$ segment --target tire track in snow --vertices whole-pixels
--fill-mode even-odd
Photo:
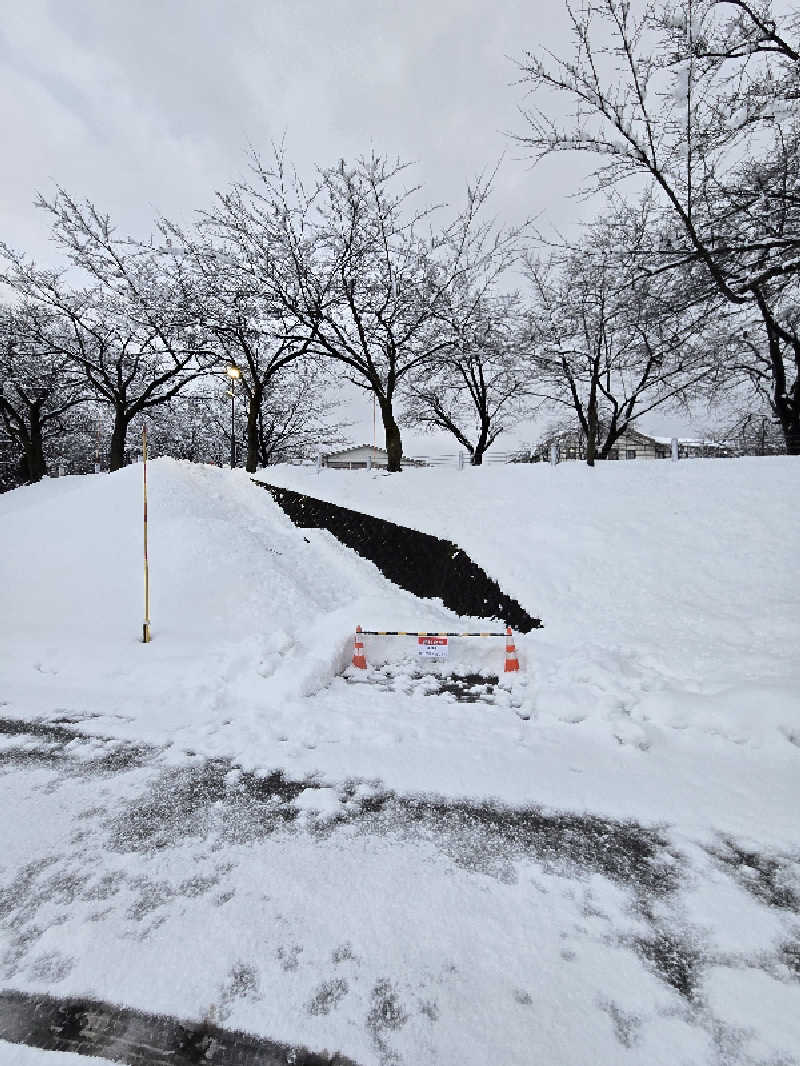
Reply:
[[[41,1049],[101,1057],[130,1066],[267,1066],[357,1066],[353,1061],[336,1053],[314,1052],[302,1046],[294,1046],[219,1027],[208,1021],[194,1022],[118,1007],[112,1004],[83,998],[57,998],[14,991],[0,992],[0,1039]]]

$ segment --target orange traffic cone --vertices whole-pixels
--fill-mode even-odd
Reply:
[[[366,669],[367,665],[365,656],[363,638],[361,626],[359,624],[356,628],[354,643],[354,651],[352,661],[353,666],[360,669]]]
[[[518,671],[520,669],[515,646],[513,639],[511,627],[507,627],[506,655],[504,672]]]

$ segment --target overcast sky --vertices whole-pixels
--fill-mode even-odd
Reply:
[[[5,0],[0,28],[0,110],[3,134],[1,238],[44,262],[55,262],[44,214],[32,207],[36,192],[51,193],[57,181],[79,198],[91,198],[115,219],[123,233],[148,236],[154,216],[164,214],[184,221],[245,170],[248,146],[268,153],[271,141],[285,138],[288,153],[302,171],[374,150],[413,161],[431,200],[458,203],[471,176],[505,156],[496,185],[493,212],[510,222],[537,215],[541,224],[568,230],[592,208],[574,199],[583,171],[575,159],[564,157],[533,167],[508,134],[524,128],[519,113],[525,94],[515,62],[527,48],[545,46],[564,53],[570,46],[563,0],[410,0],[402,4],[373,0],[126,0]],[[680,421],[658,419],[650,424],[660,433],[687,428]],[[372,438],[371,415],[353,435]]]

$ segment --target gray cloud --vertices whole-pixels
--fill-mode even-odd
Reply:
[[[497,187],[497,213],[516,220],[544,209],[567,220],[575,208],[561,203],[563,163],[531,173],[503,131],[521,126],[516,110],[523,95],[511,57],[540,39],[541,16],[535,5],[517,0],[443,0],[388,4],[351,0],[326,4],[203,0],[109,4],[101,0],[35,0],[6,17],[0,47],[0,81],[11,117],[12,146],[7,156],[9,198],[3,206],[2,227],[41,255],[45,250],[44,220],[30,208],[35,192],[57,181],[109,208],[125,228],[148,227],[154,210],[181,215],[208,202],[213,190],[243,173],[248,145],[264,151],[286,132],[289,152],[303,170],[372,149],[413,160],[432,199],[459,200],[466,182],[478,171],[508,153]],[[556,46],[564,43],[561,6],[553,3],[550,31]]]
[[[32,206],[37,191],[52,192],[55,181],[110,212],[123,233],[149,234],[154,216],[161,213],[186,221],[209,202],[215,190],[244,174],[249,146],[264,152],[285,133],[287,150],[302,171],[374,149],[416,162],[414,180],[422,182],[429,200],[460,202],[468,179],[506,155],[496,183],[494,213],[511,223],[539,215],[544,223],[569,230],[593,209],[569,197],[586,173],[586,161],[559,157],[533,169],[505,132],[523,127],[518,111],[525,94],[512,58],[541,43],[562,52],[570,47],[562,0],[541,5],[524,0],[408,0],[404,4],[371,0],[268,0],[139,0],[135,3],[110,3],[105,0],[27,0],[24,5],[5,4],[0,50],[0,102],[5,142],[0,237],[45,261],[54,261],[45,217]],[[361,432],[371,436],[371,412]]]

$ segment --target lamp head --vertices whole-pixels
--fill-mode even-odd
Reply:
[[[239,368],[234,364],[229,364],[226,368],[226,373],[229,378],[233,380],[239,379],[241,376],[241,372]]]

